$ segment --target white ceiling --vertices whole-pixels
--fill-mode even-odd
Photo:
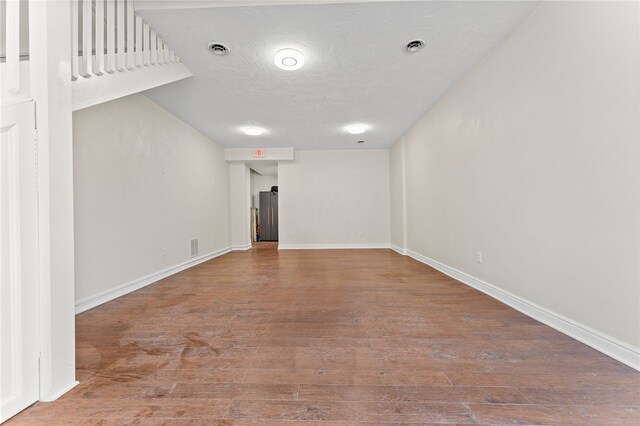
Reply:
[[[337,149],[386,148],[395,142],[492,48],[508,35],[535,6],[538,2],[414,2],[319,4],[142,10],[137,11],[178,54],[194,76],[190,78],[145,92],[147,96],[214,140],[228,147],[294,147],[298,149]],[[297,71],[283,71],[273,65],[273,54],[283,47],[294,47],[305,54],[305,66]],[[219,57],[208,53],[207,45],[212,39],[227,44],[231,50],[231,55]],[[408,53],[402,50],[403,43],[416,38],[426,39],[426,47],[416,53]],[[348,135],[342,127],[354,122],[369,124],[370,128],[364,135]],[[239,129],[249,125],[265,127],[269,133],[258,137],[245,136]],[[366,144],[356,144],[357,139],[364,139]]]

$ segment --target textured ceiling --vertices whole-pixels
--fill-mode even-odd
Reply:
[[[142,10],[138,12],[180,56],[193,77],[147,91],[145,95],[216,141],[228,147],[294,147],[298,149],[339,149],[386,148],[395,142],[492,48],[508,35],[535,6],[537,2],[413,2],[267,6]],[[283,71],[273,65],[273,54],[283,47],[294,47],[305,54],[305,66],[297,71]],[[212,39],[230,46],[231,55],[221,57],[210,54],[206,46]],[[408,53],[402,50],[403,43],[416,38],[426,39],[426,47],[416,53]],[[368,124],[370,128],[365,134],[355,136],[344,133],[343,126],[355,122]],[[269,133],[258,137],[245,136],[239,129],[249,125],[265,127]],[[357,139],[364,139],[367,144],[355,144]]]

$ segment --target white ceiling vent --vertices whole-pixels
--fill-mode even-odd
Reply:
[[[415,52],[421,49],[425,45],[425,41],[420,39],[416,39],[408,42],[403,47],[405,51],[410,52]]]
[[[216,55],[220,56],[224,56],[230,53],[230,49],[224,44],[223,44],[219,42],[213,41],[208,44],[208,48],[210,52]]]

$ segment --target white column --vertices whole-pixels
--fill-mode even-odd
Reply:
[[[71,72],[71,4],[67,1],[32,1],[29,6],[30,36],[30,60],[32,69],[39,71],[30,73],[30,88],[36,109],[36,124],[38,132],[38,195],[39,236],[40,320],[41,349],[40,372],[40,400],[47,401],[55,399],[75,385],[75,348],[74,251],[73,166],[72,145]]]

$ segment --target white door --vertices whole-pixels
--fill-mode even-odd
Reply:
[[[0,331],[0,379],[1,383],[0,404],[0,421],[4,421],[38,400],[39,374],[38,314],[37,247],[37,185],[36,151],[33,101],[0,108]]]

